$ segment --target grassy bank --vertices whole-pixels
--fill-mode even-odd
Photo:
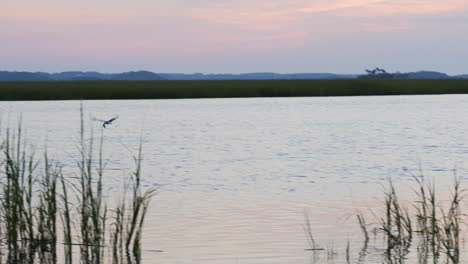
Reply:
[[[60,100],[83,99],[165,99],[188,98],[216,98],[239,97],[281,97],[304,96],[350,96],[373,95],[405,95],[428,94],[459,94],[468,93],[468,79],[407,80],[342,79],[344,80],[250,80],[206,81],[77,81],[55,82],[0,82],[0,100]]]

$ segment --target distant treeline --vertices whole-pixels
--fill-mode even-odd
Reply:
[[[119,73],[82,72],[80,71],[70,71],[57,73],[37,72],[26,72],[4,71],[0,71],[0,81],[70,81],[93,80],[253,80],[276,79],[349,79],[356,78],[357,75],[349,74],[315,73],[292,73],[284,74],[265,72],[248,73],[238,74],[212,74],[194,73],[190,74],[178,73],[156,73],[148,71],[135,71]]]
[[[216,98],[239,97],[294,97],[317,96],[349,96],[372,95],[405,95],[428,94],[459,94],[468,93],[468,79],[407,80],[352,79],[343,80],[241,80],[219,81],[88,81],[44,82],[0,82],[0,100],[62,100],[85,99],[168,99],[191,98]]]
[[[356,78],[371,79],[437,79],[460,78],[467,78],[468,76],[464,75],[450,76],[444,73],[437,72],[431,71],[423,71],[403,73],[398,72],[390,73],[383,69],[377,67],[372,70],[366,70],[367,74],[365,75],[360,75]]]
[[[119,73],[108,73],[92,72],[70,71],[57,73],[35,72],[0,71],[0,82],[5,81],[75,81],[118,80],[133,80],[131,81],[144,80],[270,80],[309,79],[349,79],[362,78],[385,79],[434,79],[457,78],[468,78],[468,75],[462,75],[450,76],[444,73],[429,71],[423,71],[403,73],[389,73],[384,70],[376,67],[374,70],[366,70],[367,75],[347,74],[319,73],[283,73],[261,72],[234,74],[227,73],[225,74],[213,74],[193,73],[189,74],[179,73],[156,73],[148,71],[135,71]]]

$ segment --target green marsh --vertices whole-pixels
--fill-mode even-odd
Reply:
[[[339,79],[334,80],[253,80],[167,81],[75,81],[53,82],[0,82],[0,100],[63,100],[86,99],[171,99],[194,98],[219,98],[242,97],[296,97],[319,96],[357,96],[380,95],[408,95],[431,94],[459,94],[468,93],[468,79],[441,79],[419,80],[381,80],[359,79]]]

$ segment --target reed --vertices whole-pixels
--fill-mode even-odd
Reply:
[[[72,228],[72,220],[70,204],[67,185],[65,178],[61,172],[60,174],[60,181],[62,188],[62,193],[60,196],[62,203],[62,210],[60,214],[62,224],[63,232],[63,246],[64,260],[65,264],[72,264],[73,260],[73,251]]]
[[[466,216],[462,206],[467,190],[462,188],[462,178],[455,175],[453,184],[448,200],[446,194],[436,192],[436,184],[427,181],[422,174],[418,176],[413,176],[416,184],[414,191],[417,198],[413,201],[401,202],[401,198],[397,192],[394,183],[389,179],[384,192],[383,212],[380,216],[376,215],[379,234],[383,234],[386,244],[382,256],[383,263],[391,264],[398,263],[405,263],[411,250],[417,252],[417,262],[422,264],[433,263],[457,264],[464,263],[461,259],[461,254],[463,243],[462,232],[465,222]],[[368,224],[362,213],[356,213],[357,221],[362,232],[363,246],[355,263],[364,263],[368,252],[369,240]],[[310,245],[310,250],[324,250],[317,245],[312,232],[312,228],[309,216],[305,214],[304,232]],[[350,241],[347,241],[343,262],[351,263]],[[378,248],[380,244],[370,246]],[[326,252],[334,252],[332,249]]]
[[[436,259],[439,255],[441,250],[440,235],[440,223],[438,213],[437,197],[435,185],[430,183],[425,183],[425,179],[422,175],[419,177],[414,177],[415,181],[417,182],[418,188],[415,192],[417,197],[414,207],[416,208],[416,217],[418,229],[417,232],[419,235],[421,242],[421,247],[425,248],[424,251],[432,252]]]
[[[366,246],[369,242],[369,234],[367,230],[367,225],[365,219],[361,213],[357,213],[359,214],[356,214],[358,221],[360,227],[364,237],[364,243]]]
[[[313,235],[311,221],[310,223],[310,219],[307,213],[305,213],[304,216],[305,222],[303,226],[304,233],[306,234],[307,240],[309,244],[310,248],[306,250],[316,251],[320,251],[325,250],[325,249],[319,246],[315,240]]]
[[[154,187],[147,190],[143,191],[141,185],[141,163],[143,159],[142,154],[142,140],[140,143],[137,156],[134,156],[135,170],[131,176],[127,185],[130,186],[129,191],[125,193],[124,198],[119,204],[115,211],[113,230],[111,236],[113,256],[113,262],[116,263],[124,258],[123,255],[127,256],[127,262],[132,263],[133,261],[138,262],[141,260],[141,241],[144,222],[148,209],[151,198],[155,195],[157,188]],[[129,257],[131,255],[133,259]]]
[[[464,197],[465,190],[460,188],[461,181],[460,178],[456,177],[452,192],[451,198],[449,203],[449,207],[445,213],[442,209],[441,211],[442,215],[441,228],[441,241],[442,247],[447,255],[453,263],[459,263],[460,251],[460,241],[461,225],[463,222],[463,217],[460,206],[462,201]]]
[[[38,212],[39,216],[38,225],[40,245],[39,253],[43,253],[47,252],[47,254],[42,254],[44,259],[48,260],[42,262],[55,263],[57,260],[57,243],[58,239],[57,224],[58,206],[57,201],[59,196],[57,190],[58,181],[60,170],[56,167],[50,164],[47,154],[46,152],[44,155],[44,168],[46,177],[41,178],[39,184],[39,205]]]
[[[434,263],[438,263],[438,259],[443,255],[447,259],[446,263],[460,263],[461,234],[463,219],[463,215],[461,205],[462,201],[465,196],[465,190],[461,188],[461,178],[455,177],[450,199],[444,202],[437,193],[435,184],[425,182],[425,178],[421,175],[414,178],[418,187],[414,191],[416,195],[416,200],[410,206],[415,210],[411,211],[401,203],[392,181],[388,180],[388,185],[385,195],[384,206],[385,210],[384,217],[380,218],[380,228],[387,242],[387,247],[385,255],[386,262],[391,263],[399,263],[405,259],[410,250],[414,236],[419,243],[417,247],[419,259],[423,263],[427,263],[428,258],[432,258]],[[361,215],[358,215],[358,222],[362,229],[365,222]],[[363,231],[365,241],[369,241],[366,233]],[[413,222],[416,222],[415,227]]]
[[[86,143],[84,137],[85,128],[82,120],[80,131],[81,146],[80,147],[81,159],[77,164],[80,170],[79,185],[80,186],[78,198],[80,221],[80,249],[82,262],[87,263],[101,263],[103,254],[103,247],[105,244],[105,237],[107,214],[107,209],[105,204],[103,204],[102,184],[103,170],[102,154],[103,144],[103,135],[101,134],[99,146],[99,152],[97,160],[94,156],[94,152],[93,131],[91,129],[89,139]],[[83,121],[83,112],[81,106],[80,114]],[[97,168],[93,167],[96,160],[97,162]]]
[[[22,133],[21,117],[16,131],[7,128],[0,146],[1,181],[0,186],[0,241],[5,241],[0,246],[0,256],[5,252],[6,258],[0,258],[0,263],[45,263],[49,264],[64,263],[68,264],[77,263],[98,264],[112,262],[116,264],[133,263],[141,263],[141,240],[145,217],[151,200],[155,193],[155,188],[143,189],[141,185],[142,146],[140,142],[139,154],[134,158],[136,165],[135,171],[131,176],[131,183],[127,195],[122,198],[123,202],[114,209],[109,209],[109,202],[105,200],[103,181],[105,169],[103,160],[104,138],[102,132],[97,148],[93,141],[93,132],[90,128],[88,137],[84,124],[83,109],[81,105],[80,110],[81,121],[79,150],[81,159],[77,161],[78,179],[65,175],[59,163],[51,161],[45,148],[42,159],[36,159],[33,148],[25,143]],[[116,218],[109,217],[109,212],[115,212]],[[107,254],[107,249],[112,249],[111,255]],[[118,253],[120,258],[113,258]],[[73,250],[76,246],[80,250]]]
[[[385,192],[385,211],[386,213],[384,218],[381,218],[381,228],[386,236],[387,240],[387,245],[388,249],[392,249],[393,247],[410,248],[413,235],[413,231],[411,218],[408,209],[401,204],[396,193],[395,188],[391,180],[389,180],[388,188]]]

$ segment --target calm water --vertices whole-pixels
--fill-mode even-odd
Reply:
[[[135,154],[141,135],[144,141],[144,181],[147,186],[158,184],[162,186],[158,195],[154,198],[144,235],[144,263],[180,264],[185,263],[279,263],[286,264],[319,263],[344,263],[344,248],[348,240],[352,243],[352,257],[357,260],[361,241],[360,232],[354,216],[357,210],[378,212],[382,201],[382,185],[389,176],[400,186],[409,186],[420,168],[445,191],[450,184],[455,167],[459,175],[467,175],[468,139],[464,132],[468,129],[468,96],[464,95],[422,96],[224,99],[84,101],[88,129],[92,128],[96,137],[103,131],[105,135],[105,154],[108,158],[106,183],[109,193],[118,193],[133,165],[131,155]],[[3,113],[2,125],[14,126],[20,113],[30,143],[40,148],[46,141],[50,154],[71,169],[76,158],[79,126],[79,101],[45,101],[41,102],[0,102],[0,109]],[[331,248],[337,253],[331,256],[314,254],[305,250],[308,246],[303,230],[304,212],[309,214],[316,239],[322,247]],[[92,117],[107,119],[118,114],[119,119],[105,130]],[[373,263],[380,258],[381,249],[375,247],[367,254],[367,263]],[[404,195],[411,198],[411,193],[407,190]]]

